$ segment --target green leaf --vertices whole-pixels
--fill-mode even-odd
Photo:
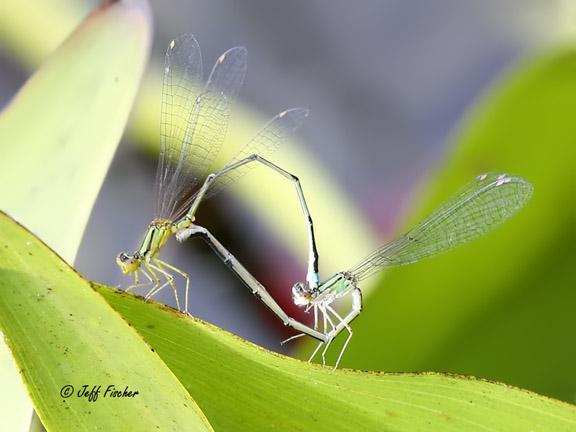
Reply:
[[[385,370],[436,370],[470,374],[508,383],[567,400],[573,400],[576,393],[576,345],[572,343],[576,326],[576,273],[573,266],[576,261],[576,137],[576,51],[564,49],[520,64],[488,92],[483,100],[467,117],[446,160],[429,179],[424,202],[411,220],[418,220],[459,187],[483,171],[510,172],[524,177],[534,184],[534,196],[525,209],[499,229],[485,238],[446,254],[411,266],[391,270],[376,291],[367,300],[363,314],[354,325],[355,333],[344,361],[347,366]]]
[[[79,21],[79,14],[68,9],[64,3],[58,5],[48,2],[31,3],[7,0],[0,2],[0,36],[14,43],[11,49],[29,63],[47,57],[46,61],[19,92],[0,117],[0,141],[2,148],[0,163],[0,201],[4,210],[24,222],[70,262],[74,259],[91,210],[124,127],[142,75],[150,41],[150,18],[145,1],[116,2],[104,4],[91,14],[73,34],[48,58],[48,51],[54,49]],[[2,387],[0,399],[0,430],[23,431],[23,424],[28,423],[31,406],[7,347],[0,341],[0,380]],[[38,35],[37,44],[30,43],[31,35]]]
[[[98,8],[83,23],[49,58],[19,92],[0,117],[0,141],[3,147],[0,162],[0,184],[11,186],[0,188],[2,208],[33,230],[70,262],[73,261],[92,207],[126,123],[146,61],[150,39],[150,27],[148,11],[145,2],[135,0],[130,2],[115,2]]]
[[[49,431],[98,430],[118,430],[118,425],[124,425],[131,430],[159,430],[164,431],[211,430],[201,411],[186,391],[162,361],[106,302],[91,287],[85,280],[42,243],[4,214],[0,214],[0,327],[6,338],[42,422]],[[110,384],[121,390],[138,391],[137,396],[122,398],[105,397],[104,392]],[[77,395],[85,384],[89,390],[98,385],[102,386],[100,398],[93,402]],[[74,391],[70,397],[61,396],[62,389],[68,385],[73,386]]]
[[[469,378],[436,374],[389,374],[339,370],[312,365],[267,351],[202,321],[175,314],[169,308],[149,303],[126,293],[97,285],[97,290],[123,315],[156,351],[199,404],[216,430],[252,431],[257,430],[369,431],[509,431],[524,430],[547,431],[571,431],[576,429],[576,407],[503,385]]]

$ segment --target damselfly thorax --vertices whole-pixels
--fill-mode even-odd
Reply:
[[[154,219],[150,224],[146,232],[141,245],[137,252],[142,257],[148,260],[158,254],[160,250],[167,242],[172,234],[174,234],[176,230],[176,226],[172,221],[160,219]]]
[[[168,241],[170,237],[178,231],[177,224],[169,220],[163,219],[154,219],[149,225],[139,248],[132,254],[120,253],[117,258],[117,262],[123,273],[130,273],[135,270],[132,268],[135,264],[137,269],[143,260],[148,262],[153,258],[157,256],[161,249]]]
[[[139,248],[134,254],[130,255],[123,253],[119,255],[119,260],[121,255],[136,257],[141,261],[144,260],[149,261],[156,256],[169,240],[171,236],[189,227],[192,223],[194,218],[189,217],[185,217],[176,222],[165,219],[154,219],[149,225]],[[125,273],[129,273],[129,271],[123,271]],[[121,263],[119,264],[123,270]]]
[[[311,307],[316,304],[329,304],[333,302],[337,299],[345,296],[357,288],[357,281],[355,277],[348,272],[338,272],[320,284],[316,287],[308,287],[305,283],[299,282],[292,287],[293,300],[296,305]]]

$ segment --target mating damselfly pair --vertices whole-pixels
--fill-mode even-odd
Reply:
[[[227,128],[231,105],[243,81],[246,71],[246,49],[239,47],[230,49],[221,56],[213,67],[206,84],[202,85],[202,62],[199,46],[192,35],[184,35],[171,42],[166,52],[162,98],[160,155],[156,179],[157,208],[155,218],[150,224],[139,249],[132,254],[120,253],[116,261],[124,273],[134,273],[134,283],[129,289],[141,286],[148,286],[147,299],[166,287],[173,289],[177,307],[184,312],[188,312],[189,279],[186,273],[159,259],[159,252],[173,234],[181,242],[190,237],[202,237],[229,267],[284,323],[300,332],[288,341],[306,334],[320,341],[309,360],[314,358],[323,345],[322,360],[325,365],[325,354],[334,338],[345,329],[348,334],[335,365],[337,367],[353,333],[350,324],[362,311],[362,293],[357,284],[384,267],[409,264],[482,236],[498,226],[523,206],[532,195],[532,186],[525,179],[505,174],[482,174],[434,211],[430,216],[400,238],[376,250],[359,263],[320,282],[316,247],[312,219],[298,178],[265,158],[278,147],[280,143],[297,129],[308,114],[307,110],[299,108],[284,111],[275,117],[222,168],[205,176],[220,150]],[[291,288],[294,304],[313,312],[313,324],[309,325],[289,316],[267,291],[207,229],[195,223],[195,214],[202,200],[215,194],[235,181],[257,164],[267,167],[293,182],[304,217],[308,234],[308,268],[305,282],[298,282]],[[350,311],[342,316],[332,305],[337,299],[350,296],[352,300]],[[174,273],[185,279],[185,297],[183,307],[179,301]],[[141,283],[140,273],[147,281]]]

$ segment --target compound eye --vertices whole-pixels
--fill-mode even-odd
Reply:
[[[129,256],[125,253],[123,252],[118,255],[118,259],[123,263],[131,263],[132,261],[132,257]]]
[[[293,287],[293,293],[297,295],[302,295],[304,292],[304,288],[302,283],[300,282],[298,283],[296,283]]]

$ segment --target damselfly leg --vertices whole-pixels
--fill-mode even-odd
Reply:
[[[167,272],[162,266],[162,262],[154,257],[152,260],[154,264],[150,262],[145,262],[144,265],[152,275],[155,280],[155,284],[145,296],[147,300],[158,293],[167,286],[169,286],[172,288],[177,308],[181,311],[180,304],[177,289],[174,283],[174,279],[173,275]],[[165,279],[163,283],[161,279],[158,275],[159,272]]]
[[[348,331],[348,335],[340,351],[336,362],[334,368],[335,369],[337,368],[344,353],[353,334],[353,332],[348,322],[345,321],[331,306],[327,305],[327,311],[331,312],[338,320],[344,327]],[[329,345],[333,339],[327,344],[326,351]]]
[[[152,285],[154,282],[150,275],[141,268],[134,272],[134,284],[131,285],[126,288],[126,292],[130,292],[132,290]],[[139,279],[139,275],[140,271],[148,280],[149,281],[140,283]]]
[[[190,279],[188,275],[183,271],[172,265],[167,263],[163,260],[157,259],[157,263],[158,261],[162,266],[167,268],[177,273],[185,279],[185,305],[184,312],[188,314],[188,303],[189,291]]]

